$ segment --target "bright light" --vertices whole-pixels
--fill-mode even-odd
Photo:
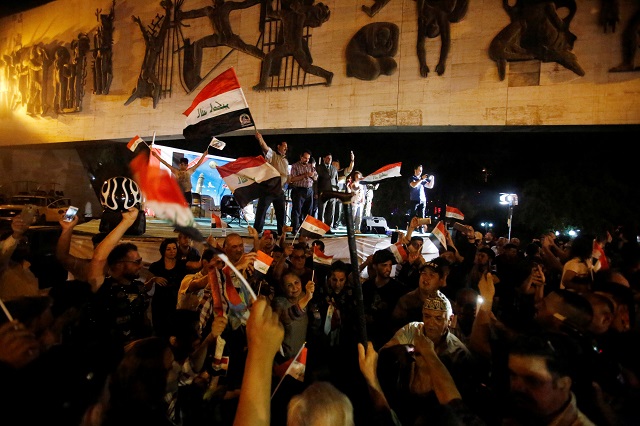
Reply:
[[[499,203],[503,205],[517,206],[518,204],[518,198],[517,194],[500,193],[500,199]]]

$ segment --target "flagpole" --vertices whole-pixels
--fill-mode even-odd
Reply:
[[[347,209],[345,214],[346,218],[348,239],[352,272],[352,277],[354,289],[354,294],[356,301],[356,308],[359,326],[360,338],[359,342],[366,346],[367,342],[366,321],[365,315],[362,288],[360,279],[359,262],[357,252],[355,233],[353,219],[353,210],[351,202],[352,193],[333,191],[324,191],[319,194],[319,198],[323,201],[333,198],[336,198],[343,203],[343,208]]]
[[[306,346],[306,342],[303,343],[303,344],[296,355],[287,369],[274,390],[271,396],[271,400],[279,388],[287,374],[287,372],[292,364],[297,360],[305,346]]]

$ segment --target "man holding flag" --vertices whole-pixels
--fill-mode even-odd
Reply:
[[[191,177],[198,167],[205,161],[208,154],[209,145],[207,147],[198,161],[194,164],[190,166],[187,158],[180,158],[178,167],[176,167],[164,160],[156,150],[151,148],[152,155],[156,158],[170,170],[175,177],[184,195],[185,199],[190,207],[192,204],[192,186]]]
[[[289,178],[289,163],[286,157],[288,146],[287,141],[281,141],[276,147],[275,151],[267,145],[260,133],[256,132],[255,136],[259,143],[264,155],[266,161],[276,169],[280,175],[281,182],[280,189],[277,193],[265,193],[258,198],[254,226],[258,233],[262,232],[268,207],[272,204],[275,212],[278,236],[283,234],[282,229],[285,225],[286,205],[286,200],[284,190]]]

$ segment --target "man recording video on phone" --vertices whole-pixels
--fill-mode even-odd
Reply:
[[[427,200],[426,189],[431,189],[434,187],[435,179],[434,175],[423,174],[423,165],[416,165],[412,176],[407,180],[410,187],[410,216],[413,217],[424,218],[427,204]],[[416,232],[426,233],[426,226],[423,225],[416,228]]]

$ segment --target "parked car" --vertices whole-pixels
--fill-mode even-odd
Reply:
[[[36,211],[33,221],[34,225],[44,225],[48,223],[57,223],[60,218],[66,211],[71,204],[70,199],[51,196],[29,195],[14,195],[8,199],[7,203],[0,205],[0,221],[5,222],[9,222],[17,215],[21,213],[25,205],[33,205]]]

